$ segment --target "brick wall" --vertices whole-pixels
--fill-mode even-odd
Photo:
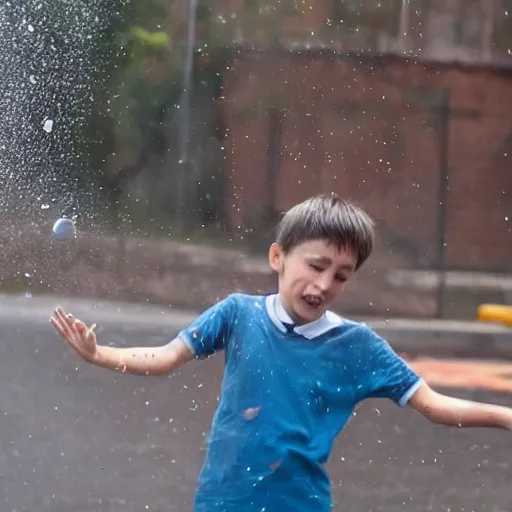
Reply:
[[[228,131],[225,150],[229,173],[226,192],[226,208],[232,227],[249,225],[252,212],[270,199],[278,210],[283,210],[314,193],[334,190],[357,201],[375,217],[379,226],[381,255],[392,253],[398,258],[395,265],[433,267],[437,264],[439,240],[439,194],[443,143],[447,143],[449,186],[446,202],[446,264],[448,268],[472,270],[512,270],[512,73],[493,69],[416,62],[394,57],[357,57],[337,58],[321,53],[240,52],[229,64],[224,75],[224,105]],[[430,107],[443,91],[448,91],[451,99],[447,137],[443,137],[439,111]],[[274,168],[269,166],[269,137],[280,140],[281,156]],[[269,113],[273,108],[280,112],[280,128],[272,130]]]

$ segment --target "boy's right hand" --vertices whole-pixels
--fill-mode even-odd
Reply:
[[[97,355],[97,345],[96,336],[94,332],[96,325],[92,325],[89,329],[82,321],[76,319],[70,314],[66,314],[62,308],[58,307],[50,318],[50,322],[62,338],[84,359],[88,362],[94,362]]]

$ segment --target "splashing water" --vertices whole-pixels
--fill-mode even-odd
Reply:
[[[81,158],[86,143],[83,131],[93,100],[94,74],[98,65],[93,56],[101,40],[101,33],[110,25],[114,11],[105,0],[42,3],[38,0],[5,2],[0,7],[0,107],[3,116],[0,126],[0,213],[19,213],[32,219],[46,218],[51,213],[40,204],[51,204],[61,210],[76,200],[78,177],[85,175],[86,160]]]
[[[51,133],[53,129],[53,120],[47,119],[49,120],[45,120],[43,127],[43,130],[48,133]]]

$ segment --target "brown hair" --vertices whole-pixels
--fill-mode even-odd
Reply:
[[[316,239],[325,239],[341,248],[353,250],[357,257],[356,270],[364,263],[372,253],[374,245],[374,223],[368,214],[359,207],[334,193],[316,195],[294,206],[284,214],[277,227],[276,241],[286,254],[298,245],[306,241]]]

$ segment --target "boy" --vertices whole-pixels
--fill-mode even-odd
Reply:
[[[331,507],[330,483],[324,468],[336,436],[343,429],[357,403],[369,397],[385,397],[402,406],[408,404],[434,423],[463,427],[492,427],[512,430],[512,409],[455,399],[434,392],[391,348],[386,342],[365,325],[342,318],[327,309],[337,300],[350,278],[371,254],[374,241],[373,222],[361,209],[333,194],[315,196],[295,206],[284,215],[278,227],[276,242],[269,248],[269,264],[278,276],[278,294],[265,296],[231,295],[206,311],[167,345],[153,348],[119,348],[97,345],[94,331],[58,308],[50,320],[60,335],[87,361],[109,369],[145,375],[165,375],[194,358],[202,359],[221,349],[225,350],[225,371],[219,404],[214,418],[205,462],[200,473],[194,512],[293,512],[328,511]]]

